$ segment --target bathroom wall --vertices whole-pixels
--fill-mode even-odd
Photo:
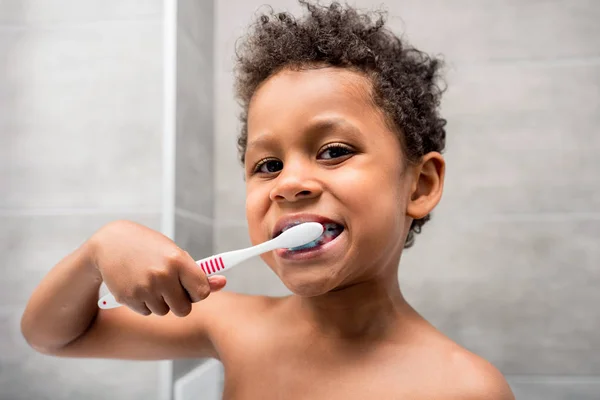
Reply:
[[[156,399],[160,381],[157,363],[55,358],[35,353],[21,338],[19,323],[23,309],[32,290],[53,265],[83,242],[96,230],[111,220],[127,218],[159,230],[161,226],[163,60],[162,55],[162,1],[154,0],[51,0],[3,0],[0,6],[0,339],[0,400],[65,399]]]
[[[446,56],[448,89],[443,104],[443,114],[448,118],[447,175],[444,198],[413,247],[403,255],[400,271],[400,283],[409,302],[436,326],[459,343],[492,361],[508,377],[518,399],[597,399],[600,393],[600,360],[597,356],[600,342],[597,306],[600,302],[600,250],[596,244],[600,233],[600,167],[596,159],[600,148],[600,2],[578,0],[480,1],[405,0],[384,2],[390,13],[390,25],[396,32],[401,32],[421,50]],[[224,0],[216,3],[215,248],[224,251],[249,245],[244,210],[244,186],[235,148],[238,108],[232,96],[233,45],[263,1]],[[228,273],[230,290],[268,294],[287,294],[287,290],[258,258]],[[276,8],[299,9],[294,0],[267,2]],[[367,9],[383,2],[354,1]]]
[[[213,214],[214,196],[213,183],[214,179],[213,168],[214,157],[213,148],[214,126],[213,88],[214,84],[213,61],[213,48],[214,28],[213,19],[214,9],[213,2],[200,0],[167,1],[176,4],[176,90],[175,107],[176,129],[175,152],[175,187],[174,236],[175,242],[195,259],[203,258],[213,253]],[[176,380],[206,360],[174,360],[173,365],[173,380]]]

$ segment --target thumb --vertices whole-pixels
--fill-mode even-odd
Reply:
[[[208,280],[211,292],[215,292],[220,290],[224,288],[227,282],[227,280],[225,276],[219,275],[214,275],[209,277],[208,276]]]

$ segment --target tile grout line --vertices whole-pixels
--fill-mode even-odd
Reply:
[[[0,208],[0,217],[46,217],[61,216],[84,215],[92,216],[93,215],[113,215],[117,214],[150,215],[154,215],[161,214],[161,210],[157,209],[141,209],[137,208],[133,209],[125,208],[121,209],[117,208],[113,209],[91,208],[59,208],[37,209],[4,209]]]
[[[56,29],[75,29],[84,28],[88,26],[98,25],[110,23],[157,23],[162,22],[161,14],[148,14],[146,15],[141,15],[136,18],[98,19],[100,20],[68,21],[36,21],[16,23],[4,22],[0,21],[0,30],[33,30]]]
[[[520,374],[504,374],[505,378],[512,382],[517,383],[591,383],[600,384],[600,375],[556,375]]]
[[[595,66],[600,64],[600,55],[587,55],[585,56],[570,56],[551,58],[495,58],[497,59],[491,58],[482,62],[468,63],[459,63],[457,60],[456,64],[463,68],[488,66],[495,67],[511,67],[515,66],[520,67],[562,67]]]
[[[177,86],[177,44],[178,10],[177,0],[164,0],[162,11],[163,31],[162,29],[163,51],[163,123],[162,184],[161,233],[174,240],[175,230],[175,215],[177,211],[175,202],[176,150],[176,116],[177,98],[176,94]],[[157,399],[164,400],[171,400],[173,392],[173,360],[165,360],[158,363],[158,382]]]
[[[589,213],[584,212],[544,213],[491,213],[487,214],[467,213],[452,213],[450,217],[447,213],[451,210],[446,209],[438,212],[433,211],[432,215],[437,215],[440,221],[450,221],[454,222],[465,218],[469,218],[469,223],[505,222],[553,222],[576,221],[596,221],[600,220],[600,213],[591,212]]]
[[[175,215],[178,216],[189,219],[195,222],[205,225],[214,225],[214,220],[211,218],[191,211],[184,209],[176,207],[175,210]]]

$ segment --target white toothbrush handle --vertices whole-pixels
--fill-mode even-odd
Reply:
[[[249,248],[226,252],[203,259],[196,262],[208,276],[223,272],[248,259],[261,254],[278,248],[277,244],[272,240]]]
[[[121,304],[117,302],[112,293],[109,293],[102,297],[98,300],[98,304],[99,308],[104,309],[109,309],[116,308],[121,306]]]
[[[218,274],[252,257],[277,248],[277,244],[270,241],[259,245],[245,249],[227,252],[216,255],[196,261],[196,263],[203,271],[208,276]],[[111,292],[98,299],[98,306],[102,309],[112,309],[122,306],[122,304],[118,303]]]

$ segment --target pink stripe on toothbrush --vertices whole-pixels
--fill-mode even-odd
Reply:
[[[208,272],[206,271],[204,262],[201,262],[201,268],[205,274]]]
[[[219,256],[218,261],[220,265],[220,269],[224,269],[225,267],[221,257],[220,258]]]
[[[210,262],[211,273],[217,272],[216,271],[216,269],[213,263],[213,259],[212,258],[208,261]]]

